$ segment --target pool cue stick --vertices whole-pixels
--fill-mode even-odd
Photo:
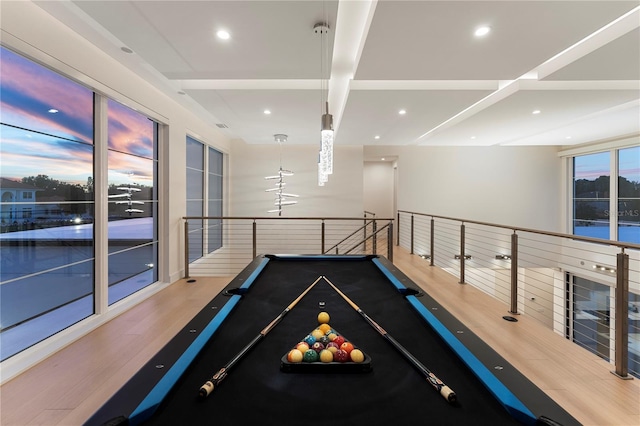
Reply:
[[[206,382],[199,388],[199,398],[206,398],[220,383],[227,375],[230,369],[276,326],[282,319],[322,278],[321,275],[274,319],[251,341],[223,367],[218,371]]]
[[[445,384],[433,373],[429,370],[417,359],[378,324],[372,319],[350,299],[331,282],[327,277],[323,277],[326,282],[352,307],[377,331],[399,351],[403,356],[409,360],[412,365],[420,371],[427,380],[448,402],[453,403],[458,399],[454,391]]]

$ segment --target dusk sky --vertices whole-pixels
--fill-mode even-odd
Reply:
[[[28,60],[4,48],[0,48],[0,121],[2,165],[0,172],[1,177],[19,181],[24,177],[44,174],[53,179],[71,183],[85,184],[93,172],[93,91]],[[109,183],[119,184],[130,183],[148,186],[153,185],[153,122],[146,117],[117,102],[109,101],[108,145],[110,150],[119,151],[109,155]]]

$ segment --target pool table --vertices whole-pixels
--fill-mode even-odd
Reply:
[[[249,424],[352,425],[423,424],[446,425],[507,425],[514,424],[579,425],[577,421],[422,290],[383,256],[261,255],[255,259],[180,332],[87,421],[87,425],[147,424],[152,425],[242,425]],[[314,363],[312,368],[296,369],[298,363],[288,363],[286,354],[318,326],[319,311],[328,312],[330,326],[367,356],[361,369],[353,368],[354,363]],[[364,318],[363,313],[374,321],[418,362],[436,375],[456,393],[456,400],[450,403],[436,391],[415,364]],[[200,387],[230,360],[234,360],[225,377],[206,399],[198,396]],[[316,281],[315,285],[294,305],[293,301]],[[351,301],[351,305],[331,286],[330,282]],[[264,333],[270,323],[277,318],[277,324]]]

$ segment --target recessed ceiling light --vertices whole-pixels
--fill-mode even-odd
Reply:
[[[479,27],[475,30],[474,35],[477,37],[481,37],[487,35],[491,30],[492,29],[488,26],[483,26]]]
[[[405,115],[406,114],[406,110],[404,109],[400,109],[398,113],[401,115]]]
[[[264,112],[265,115],[270,115],[271,113],[272,112],[268,109],[265,109]]]
[[[54,114],[59,112],[59,110],[52,108],[48,110],[48,112]]]
[[[539,110],[535,110],[531,112],[533,113],[532,114],[536,115],[541,113],[541,111]]]
[[[470,139],[474,140],[475,138],[476,140],[476,136],[471,136]]]
[[[380,159],[383,161],[385,161],[385,158],[383,157]]]
[[[565,139],[570,139],[573,137],[570,136],[566,136]]]
[[[375,135],[374,138],[375,139],[377,140],[381,138],[380,137],[379,135]]]
[[[216,34],[218,38],[223,39],[221,40],[226,40],[230,38],[230,33],[225,30],[218,30]]]

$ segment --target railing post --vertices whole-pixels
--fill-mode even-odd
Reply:
[[[414,254],[414,215],[411,215],[410,228],[410,254]]]
[[[400,246],[400,212],[397,212],[397,221],[398,225],[397,226],[396,241],[396,245]]]
[[[633,379],[628,374],[628,316],[629,270],[629,256],[623,251],[617,254],[617,265],[615,297],[615,370],[611,372],[622,379]]]
[[[373,231],[372,229],[373,235],[373,242],[372,240],[373,248],[373,254],[377,254],[377,222],[375,219],[373,222]]]
[[[253,257],[251,258],[255,258],[257,255],[257,224],[254,218],[252,226],[252,249]]]
[[[325,254],[325,221],[326,220],[322,219],[321,224],[321,254]]]
[[[435,251],[434,246],[435,238],[434,240],[435,221],[433,217],[432,217],[430,222],[430,266],[434,266],[434,253]]]
[[[392,245],[393,239],[393,222],[391,221],[388,227],[388,235],[387,242],[388,240],[387,249],[387,257],[389,261],[393,262],[393,243]]]
[[[465,226],[462,222],[460,229],[460,257],[459,255],[460,261],[460,279],[459,284],[465,284],[465,256],[466,258],[465,251]]]
[[[184,259],[185,263],[185,278],[190,278],[189,263],[189,245],[188,224],[188,220],[185,219],[184,227],[185,241],[184,239],[185,249],[185,255]]]
[[[517,303],[518,293],[518,235],[514,232],[511,237],[511,282],[510,313],[514,314],[518,314],[518,307]]]

